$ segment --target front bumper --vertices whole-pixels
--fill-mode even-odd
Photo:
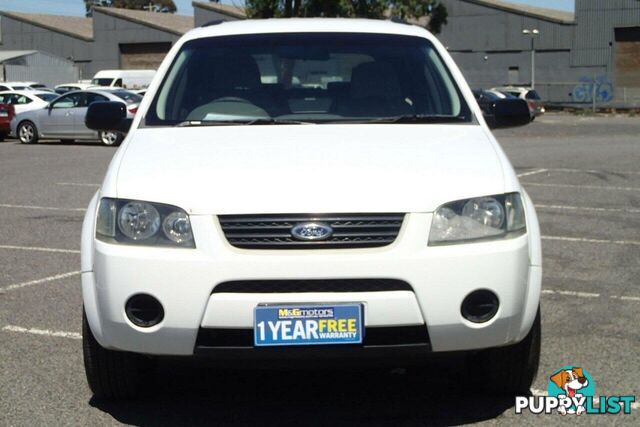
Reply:
[[[414,326],[424,325],[428,333],[430,350],[436,352],[480,349],[514,343],[522,339],[531,327],[539,301],[541,267],[530,265],[528,235],[497,241],[434,247],[427,246],[431,214],[406,214],[401,231],[394,243],[383,248],[322,250],[241,250],[228,245],[215,216],[191,216],[197,249],[175,249],[140,247],[109,244],[84,236],[83,253],[91,241],[93,269],[82,273],[83,298],[90,326],[99,344],[108,348],[158,355],[194,355],[198,332],[205,328],[216,328],[246,330],[252,327],[253,308],[259,303],[314,302],[363,302],[365,309],[365,327]],[[211,293],[217,284],[235,280],[334,279],[382,278],[403,280],[411,285],[413,291],[369,292],[259,293]],[[127,319],[124,308],[127,299],[137,293],[147,293],[157,298],[164,306],[165,318],[161,323],[150,328],[138,328]],[[489,289],[499,297],[500,307],[495,317],[485,323],[475,324],[463,319],[460,310],[461,301],[476,289]]]

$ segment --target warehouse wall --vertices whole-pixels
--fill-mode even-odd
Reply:
[[[572,66],[611,66],[613,59],[612,49],[615,42],[614,28],[619,27],[640,26],[640,0],[576,0],[576,14],[577,28],[572,47]]]
[[[228,15],[219,13],[215,11],[208,9],[197,7],[197,5],[194,5],[194,18],[195,26],[198,27],[203,25],[209,22],[219,20],[229,21],[237,19]]]
[[[36,50],[50,53],[59,57],[71,60],[78,66],[82,78],[89,78],[93,75],[91,66],[92,52],[92,42],[77,38],[23,22],[6,16],[0,16],[1,21],[2,41],[0,49],[5,50]]]
[[[95,11],[93,16],[94,34],[93,60],[91,65],[93,73],[105,69],[116,69],[121,68],[121,51],[130,51],[134,49],[131,45],[140,44],[154,44],[149,48],[150,53],[157,54],[157,46],[164,46],[168,47],[181,37],[178,35],[156,29],[140,24]]]
[[[33,54],[18,58],[6,61],[1,65],[4,69],[4,77],[6,81],[33,81],[45,84],[49,87],[54,87],[55,85],[77,81],[79,77],[79,72],[78,67],[71,62],[47,53],[39,52]]]
[[[594,85],[598,103],[621,100],[631,94],[635,97],[634,87],[625,87],[637,81],[624,72],[616,73],[616,58],[619,65],[629,63],[630,51],[635,51],[638,45],[628,41],[623,45],[615,39],[616,29],[640,26],[640,0],[576,0],[575,23],[560,22],[554,19],[545,20],[461,0],[443,0],[449,12],[448,23],[438,37],[449,50],[474,87],[487,87],[509,83],[516,74],[522,85],[531,82],[531,38],[522,34],[522,30],[536,28],[541,34],[535,38],[536,56],[536,87],[546,99],[559,102],[591,102]]]
[[[469,51],[499,51],[530,50],[530,38],[523,35],[521,30],[535,28],[540,30],[540,35],[536,37],[537,48],[551,50],[567,50],[571,48],[575,25],[542,20],[490,7],[458,0],[442,0],[448,11],[448,24],[444,26],[438,37],[449,50],[454,51],[462,50]]]
[[[236,18],[227,14],[223,14],[205,7],[201,7],[196,3],[193,4],[194,10],[194,22],[196,27],[201,26],[209,22],[218,20],[229,21],[237,20],[239,18]]]

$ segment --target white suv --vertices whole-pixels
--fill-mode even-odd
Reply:
[[[380,358],[395,362],[407,358],[425,360],[435,353],[465,352],[471,365],[500,380],[501,391],[525,391],[537,372],[540,348],[539,298],[541,282],[540,234],[534,207],[485,122],[471,91],[448,53],[430,33],[418,27],[382,21],[334,19],[286,19],[225,23],[192,30],[177,42],[163,62],[131,124],[121,103],[92,103],[85,120],[92,130],[131,130],[114,157],[100,189],[90,203],[82,232],[82,282],[84,305],[84,356],[89,386],[98,398],[126,398],[139,395],[153,369],[154,360],[162,356],[205,356],[218,360],[221,367],[232,359]],[[514,125],[530,122],[525,102],[517,100],[503,123]]]

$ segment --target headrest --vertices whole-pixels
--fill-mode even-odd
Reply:
[[[239,90],[254,89],[260,86],[261,82],[259,69],[255,60],[249,55],[239,55],[235,56],[227,57],[216,62],[213,71],[209,76],[213,79],[212,84],[214,88],[226,90]]]
[[[352,70],[351,81],[351,88],[350,92],[352,98],[367,98],[371,97],[388,98],[393,98],[402,96],[402,89],[396,73],[391,65],[385,62],[367,62],[357,66]]]

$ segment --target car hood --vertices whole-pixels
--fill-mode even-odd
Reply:
[[[152,201],[179,206],[192,214],[310,213],[385,212],[431,212],[443,203],[475,196],[504,193],[505,189],[503,167],[496,149],[481,126],[473,125],[270,125],[175,128],[140,128],[133,133],[122,154],[117,175],[116,196],[120,198]]]

